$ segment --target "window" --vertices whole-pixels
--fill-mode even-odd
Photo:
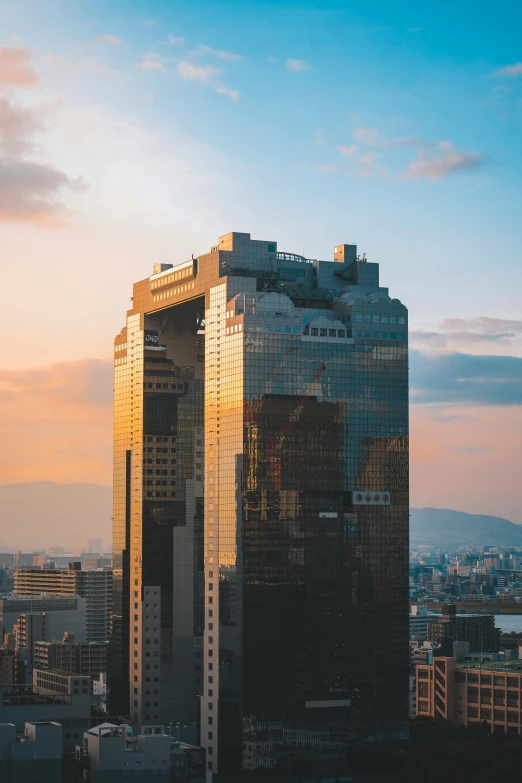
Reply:
[[[362,314],[356,314],[355,317],[355,321],[362,321],[363,319]]]
[[[398,319],[398,323],[404,325],[405,323],[405,318],[403,317],[399,317]]]
[[[318,336],[318,328],[311,328],[311,335],[314,336]]]
[[[328,334],[328,330],[325,328],[321,328],[320,331],[320,336],[327,336]]]
[[[338,330],[338,337],[343,338],[344,338],[346,333],[345,330]]]
[[[375,323],[379,323],[380,321],[380,316],[378,315],[374,315],[373,318],[373,322]]]

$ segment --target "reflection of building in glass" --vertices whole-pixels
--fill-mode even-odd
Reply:
[[[151,278],[136,284],[127,324],[115,343],[115,481],[114,562],[117,609],[112,644],[114,693],[116,668],[129,672],[131,717],[142,722],[194,719],[195,691],[201,694],[201,743],[207,747],[208,772],[233,777],[242,769],[285,772],[288,767],[327,774],[342,770],[345,745],[354,739],[390,736],[401,730],[408,709],[408,448],[407,309],[379,286],[379,266],[357,258],[355,246],[338,246],[333,263],[277,252],[277,244],[235,233],[223,236],[209,254],[178,266],[158,265]],[[203,547],[203,478],[205,487]]]

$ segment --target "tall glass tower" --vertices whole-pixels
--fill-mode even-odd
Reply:
[[[379,284],[379,266],[358,257],[355,245],[336,246],[333,261],[320,261],[278,251],[276,242],[251,240],[248,234],[232,233],[220,238],[210,253],[182,264],[156,266],[152,276],[134,286],[133,308],[115,346],[115,471],[114,550],[117,609],[112,642],[114,693],[129,694],[131,716],[140,723],[199,720],[201,743],[206,747],[208,780],[233,781],[248,773],[258,779],[342,775],[351,743],[395,737],[402,731],[407,712],[408,674],[408,365],[406,308]]]

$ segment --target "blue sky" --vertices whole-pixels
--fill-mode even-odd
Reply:
[[[329,259],[336,243],[355,241],[370,260],[381,262],[381,281],[410,308],[414,357],[412,367],[418,438],[441,436],[437,462],[424,467],[447,483],[455,469],[455,448],[467,449],[470,476],[499,474],[492,482],[491,497],[510,497],[508,510],[520,508],[520,495],[502,483],[502,471],[516,459],[516,438],[522,439],[520,408],[520,363],[522,359],[520,185],[522,170],[522,5],[517,2],[290,2],[184,2],[0,1],[0,132],[4,127],[4,169],[0,169],[0,238],[7,263],[1,311],[7,329],[17,321],[19,340],[2,345],[2,365],[11,371],[110,357],[112,336],[120,328],[132,282],[147,275],[153,261],[178,261],[207,250],[220,235],[234,229],[277,240],[281,249]],[[515,440],[503,451],[493,436],[505,429]],[[18,320],[20,299],[25,303],[24,319]]]

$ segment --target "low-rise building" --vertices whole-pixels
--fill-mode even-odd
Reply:
[[[73,724],[77,721],[85,721],[91,717],[91,682],[90,678],[43,670],[34,669],[32,684],[8,686],[0,690],[0,714],[3,721],[14,724],[21,731],[27,721],[33,722],[52,721],[62,722],[64,719]]]
[[[143,733],[134,738],[130,725],[119,726],[109,723],[104,723],[85,732],[83,746],[78,748],[78,758],[82,763],[86,773],[85,778],[92,783],[122,783],[127,780],[140,781],[153,781],[160,783],[169,783],[171,779],[171,752],[172,738],[165,733],[162,726],[144,726]]]
[[[62,728],[60,724],[51,721],[25,722],[23,735],[18,735],[16,725],[12,723],[0,723],[0,782],[5,783],[58,783],[62,780]]]
[[[466,725],[481,723],[487,724],[492,732],[512,734],[521,734],[522,703],[521,698],[522,670],[522,661],[517,660],[497,661],[489,661],[485,663],[458,663],[455,657],[434,657],[431,664],[419,664],[416,669],[416,715],[448,719],[457,724]]]

